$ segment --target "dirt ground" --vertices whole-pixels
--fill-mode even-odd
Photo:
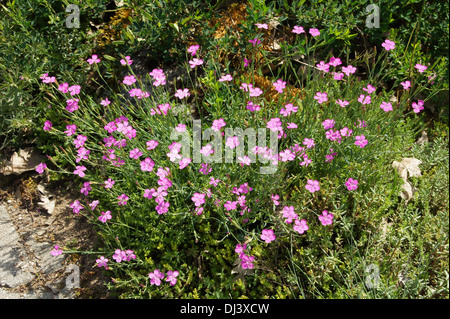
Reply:
[[[33,172],[28,172],[18,175],[0,176],[0,202],[7,205],[14,225],[20,237],[21,242],[25,243],[33,236],[33,240],[39,242],[45,242],[75,251],[86,252],[97,251],[98,237],[92,224],[88,223],[87,218],[73,213],[69,206],[75,199],[80,199],[82,195],[72,181],[68,180],[47,183],[46,177]],[[86,299],[99,299],[112,298],[105,284],[111,280],[104,273],[103,268],[96,267],[97,254],[79,253],[65,254],[65,265],[74,264],[78,265],[80,272],[80,288],[74,288],[73,298]],[[32,281],[25,286],[16,288],[17,292],[24,293],[28,290],[57,289],[56,283],[63,284],[67,275],[63,269],[49,274],[41,273],[37,274]],[[39,200],[37,186],[40,184],[45,186],[50,198],[56,199],[56,205],[51,215],[44,209],[37,204]]]

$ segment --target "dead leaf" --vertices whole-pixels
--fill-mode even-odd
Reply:
[[[48,192],[43,185],[39,184],[37,187],[38,191],[38,194],[40,202],[38,202],[38,206],[39,206],[46,210],[48,214],[52,214],[55,208],[56,204],[56,200],[53,195]]]
[[[426,132],[427,131],[423,131],[421,136],[416,142],[416,144],[425,144],[429,142],[428,136]]]

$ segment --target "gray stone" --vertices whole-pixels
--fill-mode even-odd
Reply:
[[[31,273],[24,271],[21,266],[22,258],[21,258],[24,254],[19,243],[20,238],[11,221],[9,214],[4,206],[0,204],[0,286],[13,288],[30,282],[34,277]]]

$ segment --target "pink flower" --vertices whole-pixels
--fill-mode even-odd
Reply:
[[[195,67],[203,64],[203,60],[202,59],[194,58],[193,60],[189,61],[190,66],[191,68],[195,68]]]
[[[323,214],[318,216],[320,217],[318,217],[323,226],[330,225],[332,224],[333,216],[334,218],[333,214],[329,213],[327,213],[329,212],[325,210],[321,213]]]
[[[70,95],[75,95],[80,93],[81,87],[82,86],[77,85],[73,85],[68,88],[68,90],[70,93]]]
[[[109,98],[106,98],[100,102],[101,105],[106,107],[108,105],[112,102],[107,99]]]
[[[183,169],[189,165],[189,162],[190,164],[192,160],[189,158],[183,158],[179,163],[179,169]]]
[[[244,63],[244,67],[246,67],[250,65],[251,61],[251,59],[247,59],[245,58],[243,59]]]
[[[116,249],[115,252],[114,256],[113,254],[113,259],[118,263],[119,263],[127,259],[126,252],[119,249]]]
[[[319,70],[324,72],[327,73],[329,72],[329,67],[331,66],[323,61],[320,61],[320,63],[316,64],[316,66]]]
[[[220,179],[215,179],[212,177],[211,176],[209,184],[212,185],[214,185],[216,187],[220,181]]]
[[[162,69],[154,69],[148,74],[155,80],[153,83],[154,86],[165,85],[166,83],[166,78],[164,74]]]
[[[322,124],[325,130],[327,130],[333,128],[335,124],[335,120],[331,119],[327,119],[323,121]]]
[[[240,144],[239,138],[236,136],[231,136],[233,137],[228,137],[226,142],[225,144],[231,149],[233,149]]]
[[[63,251],[62,250],[58,245],[55,245],[53,250],[50,253],[51,255],[55,257],[61,255]]]
[[[416,113],[420,113],[424,108],[424,102],[423,100],[419,100],[417,103],[415,102],[412,103],[413,111]]]
[[[253,269],[254,265],[253,264],[254,258],[255,260],[254,256],[252,256],[242,255],[241,260],[241,265],[243,269]]]
[[[77,99],[68,99],[67,101],[66,99],[67,107],[66,105],[66,110],[67,110],[71,113],[78,109],[79,108],[78,103],[79,100]]]
[[[275,206],[278,206],[279,205],[279,201],[278,201],[280,197],[278,194],[272,194],[271,196],[271,200],[272,200]]]
[[[268,25],[266,24],[256,23],[255,26],[256,24],[257,28],[262,29],[268,29]]]
[[[312,193],[313,193],[320,190],[319,181],[315,180],[308,180],[306,185],[305,188],[311,192]]]
[[[257,38],[251,40],[247,40],[254,45],[252,46],[255,47],[256,45],[262,43],[260,42],[262,41]]]
[[[127,85],[131,85],[136,82],[136,78],[132,75],[128,75],[130,76],[125,76],[123,82],[123,83]]]
[[[349,102],[345,100],[343,102],[340,98],[339,100],[336,100],[335,102],[340,105],[340,106],[344,108],[345,107],[350,104],[349,103]]]
[[[242,156],[238,157],[239,163],[242,165],[240,166],[248,165],[248,167],[251,163],[251,159],[247,156],[246,155],[242,157],[240,157]]]
[[[90,185],[90,182],[84,182],[83,187],[81,189],[81,193],[85,195],[86,197],[92,189]]]
[[[303,154],[304,161],[299,164],[302,166],[303,166],[307,167],[312,161],[312,160],[308,158],[307,154]]]
[[[39,164],[38,164],[35,170],[40,174],[42,174],[47,167],[45,163],[41,163]]]
[[[314,37],[318,36],[319,34],[320,36],[320,32],[319,30],[315,28],[311,28],[309,31],[310,34]]]
[[[294,129],[299,127],[295,124],[296,123],[291,122],[287,124],[287,128],[290,129]]]
[[[133,60],[130,59],[130,56],[126,56],[125,59],[121,59],[120,61],[121,65],[128,65],[126,64],[131,65],[133,61]]]
[[[256,87],[250,87],[249,90],[250,91],[249,96],[252,97],[257,97],[264,93],[263,92],[260,88]]]
[[[69,87],[68,83],[63,83],[58,86],[58,90],[63,93],[67,93],[68,91],[68,87]]]
[[[352,130],[347,127],[345,127],[340,130],[340,135],[343,136],[350,136],[352,134],[353,130]]]
[[[325,92],[317,92],[315,96],[314,97],[315,100],[317,100],[319,104],[323,104],[322,103],[327,101],[328,99],[327,97],[327,93]]]
[[[224,75],[217,81],[221,82],[228,81],[232,81],[233,79],[233,77],[229,74],[225,75]]]
[[[358,99],[358,103],[359,102],[363,105],[372,103],[371,102],[371,98],[368,94],[367,96],[364,95],[362,93]]]
[[[340,58],[331,57],[329,63],[327,63],[331,66],[337,67],[337,66],[342,64],[342,62]]]
[[[90,150],[87,149],[83,147],[79,147],[77,151],[77,156],[76,161],[77,163],[81,161],[82,160],[87,160],[88,158],[89,153],[90,155]]]
[[[246,244],[244,243],[243,245],[239,244],[236,245],[235,252],[238,253],[240,258],[242,258],[243,254],[246,249]]]
[[[285,206],[282,211],[284,219],[285,217],[286,219],[286,223],[291,224],[293,220],[298,218],[298,216],[295,212],[295,210],[293,206]]]
[[[51,130],[52,128],[52,124],[51,122],[47,120],[44,124],[43,129],[44,130]]]
[[[52,83],[56,82],[56,78],[54,76],[50,77],[46,76],[45,77],[41,77],[42,80],[43,78],[43,83]]]
[[[383,43],[380,45],[386,49],[386,51],[389,51],[395,49],[395,42],[388,39],[386,39],[384,43]]]
[[[275,237],[274,232],[272,229],[263,229],[260,238],[266,242],[267,243],[269,243],[276,239],[276,235]]]
[[[331,140],[332,141],[338,141],[339,144],[341,142],[341,138],[340,131],[338,130],[335,131],[331,129],[326,132],[326,138]]]
[[[195,56],[197,51],[198,50],[200,46],[198,45],[193,45],[191,46],[187,49],[188,54],[189,53],[191,53],[192,56]]]
[[[271,131],[276,132],[282,130],[282,124],[281,120],[277,117],[278,118],[273,118],[268,121],[266,127],[270,129]]]
[[[158,141],[154,140],[150,140],[152,141],[148,141],[146,142],[147,148],[147,150],[150,150],[155,149],[158,144],[159,144]]]
[[[364,148],[368,143],[368,141],[366,140],[364,135],[359,135],[361,136],[356,136],[355,138],[356,142],[355,140],[355,145],[357,145],[361,147],[362,148]]]
[[[92,55],[92,57],[88,59],[87,58],[87,62],[91,65],[94,63],[98,63],[102,60],[99,59],[97,55]]]
[[[182,123],[178,124],[177,128],[176,126],[175,129],[176,131],[181,133],[182,132],[186,131],[187,126],[184,124],[180,124]]]
[[[415,68],[418,69],[419,73],[423,73],[427,68],[427,66],[419,64],[417,64],[416,63]]]
[[[344,73],[340,72],[333,72],[332,75],[333,73],[333,78],[334,80],[338,80],[338,81],[343,79],[344,75]]]
[[[96,260],[97,266],[101,268],[102,267],[106,268],[107,270],[107,264],[109,260],[110,259],[108,259],[103,256],[100,257],[100,258]]]
[[[95,209],[99,203],[99,200],[94,200],[93,202],[88,205],[91,207],[91,210],[95,210]]]
[[[316,145],[315,144],[314,140],[309,138],[305,138],[303,142],[304,145],[308,148],[312,148]]]
[[[72,208],[73,212],[73,213],[78,214],[83,208],[84,210],[84,208],[78,200],[75,200],[71,205],[70,203],[70,208]]]
[[[358,187],[358,181],[351,178],[350,178],[346,181],[345,185],[347,188],[347,189],[351,191],[352,190],[356,190]]]
[[[167,178],[166,177],[158,180],[158,185],[159,185],[165,189],[167,190],[168,188],[172,186],[172,182]]]
[[[353,124],[355,125],[359,128],[367,127],[366,121],[364,120],[360,121],[362,120],[358,119],[358,124],[356,123]]]
[[[216,132],[220,131],[221,128],[227,125],[226,124],[226,123],[223,118],[219,118],[221,119],[214,120],[212,124],[212,126],[211,128]]]
[[[155,163],[154,162],[151,158],[148,157],[144,159],[146,160],[140,162],[141,170],[144,171],[152,171],[154,167]]]
[[[367,92],[368,94],[372,94],[371,93],[376,91],[376,88],[369,84],[368,84],[366,88],[363,88],[363,90]]]
[[[107,223],[105,222],[112,218],[111,213],[110,211],[105,211],[107,212],[101,212],[101,216],[99,216],[98,220],[102,222],[103,223]]]
[[[291,31],[294,33],[298,34],[305,33],[305,31],[303,27],[301,26],[294,26],[293,30]]]
[[[184,99],[182,98],[188,97],[190,96],[189,89],[185,88],[186,89],[178,89],[176,93],[175,92],[175,97],[178,97],[180,99]]]
[[[237,208],[237,203],[239,202],[235,201],[228,201],[224,204],[224,208],[225,207],[227,211],[233,210]]]
[[[143,153],[138,149],[140,148],[136,148],[132,150],[131,150],[129,154],[129,157],[134,159],[138,159],[139,157],[143,155]]]
[[[123,194],[119,195],[117,198],[119,201],[118,205],[126,205],[129,198],[127,195]]]
[[[281,94],[282,92],[283,94],[283,90],[286,86],[286,82],[281,80],[282,79],[278,79],[274,84],[273,82],[273,86],[274,86],[276,91]]]
[[[294,231],[296,231],[300,234],[302,234],[309,229],[309,227],[305,219],[299,220],[297,219],[296,218],[294,228],[293,226]]]
[[[169,209],[170,204],[169,202],[165,202],[163,201],[159,203],[158,204],[155,209],[159,215],[164,214],[168,212],[168,207]]]
[[[170,282],[170,286],[174,286],[176,284],[177,280],[177,278],[176,278],[179,274],[179,272],[177,271],[168,271],[167,274],[166,281],[169,282]]]
[[[260,105],[254,105],[252,101],[248,101],[246,108],[252,112],[257,111],[261,110],[260,109]]]
[[[404,90],[406,90],[410,88],[411,87],[411,83],[410,81],[407,81],[399,83],[402,85]]]
[[[73,143],[74,143],[76,148],[79,148],[83,146],[87,139],[87,136],[81,135],[79,135],[75,138],[77,139],[74,139]]]
[[[209,144],[207,144],[207,145],[201,148],[200,153],[202,154],[206,157],[207,157],[213,154],[214,152],[214,151],[211,145]]]
[[[165,196],[169,195],[168,194],[166,191],[167,188],[163,187],[158,187],[158,189],[157,190],[152,192],[152,196],[155,197],[155,202],[160,204],[164,202]]]
[[[355,73],[357,69],[351,65],[350,65],[346,67],[342,67],[342,71],[347,75],[345,76],[351,76],[349,75]]]
[[[79,176],[80,177],[84,177],[85,175],[84,170],[85,172],[86,168],[85,166],[76,166],[76,171],[75,169],[73,173]]]
[[[282,162],[290,161],[294,160],[296,155],[289,149],[287,149],[279,153],[279,155],[281,159]]]
[[[193,197],[191,197],[191,199],[194,203],[195,206],[198,207],[205,203],[205,198],[206,194],[200,193],[194,193]]]
[[[155,285],[159,286],[161,283],[161,279],[163,279],[165,275],[163,274],[165,273],[160,272],[159,269],[157,269],[153,271],[155,272],[149,273],[148,277],[150,278],[150,283],[151,285]]]
[[[385,112],[388,112],[393,110],[392,105],[393,104],[389,103],[383,101],[380,106]]]
[[[334,152],[330,154],[326,154],[325,158],[326,156],[326,158],[325,162],[327,163],[331,163],[331,162],[337,154],[338,153]],[[330,149],[331,153],[333,150],[334,149]]]

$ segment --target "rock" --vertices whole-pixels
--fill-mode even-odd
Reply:
[[[12,155],[10,160],[0,164],[0,174],[6,175],[15,174],[21,174],[25,172],[35,170],[36,166],[43,161],[46,157],[34,150],[30,148],[25,148],[27,149],[22,149]]]
[[[404,182],[400,196],[407,202],[414,197],[416,190],[413,185],[409,184],[408,177],[421,177],[421,172],[419,166],[422,162],[415,158],[402,158],[401,162],[393,161],[392,166],[395,170],[396,169],[400,177]]]
[[[0,205],[0,286],[4,287],[13,288],[23,285],[31,281],[34,277],[32,274],[24,270],[21,266],[23,252],[19,243],[20,238],[11,221],[9,214],[4,206]]]

